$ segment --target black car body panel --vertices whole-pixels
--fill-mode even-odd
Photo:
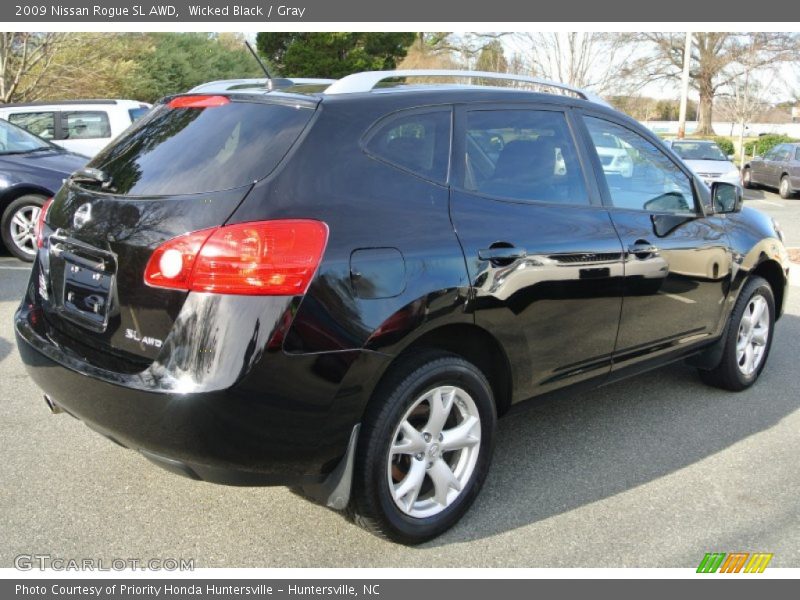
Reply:
[[[225,221],[249,191],[251,186],[219,192],[161,197],[129,197],[96,192],[68,183],[58,194],[49,215],[48,229],[52,232],[51,252],[43,256],[39,267],[46,273],[47,298],[42,305],[49,320],[67,335],[95,348],[135,356],[137,364],[155,359],[171,331],[187,295],[182,291],[153,288],[145,284],[142,274],[153,250],[163,242],[186,232],[206,229]],[[86,317],[94,317],[91,307],[80,302],[68,303],[63,291],[70,283],[70,269],[82,258],[105,263],[104,271],[114,277],[105,319],[95,326]],[[91,219],[76,227],[75,215],[80,210]],[[84,245],[97,250],[85,252]]]
[[[767,273],[782,290],[788,273],[786,253],[770,221],[748,208],[740,214],[710,215],[708,188],[695,185],[696,212],[678,217],[658,210],[637,212],[614,207],[582,116],[600,114],[658,146],[691,181],[691,171],[644,128],[613,111],[578,99],[506,89],[424,88],[337,96],[303,96],[277,93],[276,98],[310,104],[315,113],[273,170],[249,184],[222,191],[158,196],[124,196],[71,184],[58,193],[45,228],[49,241],[39,253],[25,298],[15,318],[18,343],[27,371],[53,402],[119,442],[185,474],[225,483],[306,483],[320,480],[337,466],[366,407],[393,361],[433,341],[485,364],[501,411],[511,403],[577,383],[592,383],[707,350],[718,341],[743,280],[751,273]],[[187,231],[276,219],[314,219],[327,223],[330,238],[307,293],[298,296],[250,297],[155,289],[145,285],[141,276],[150,253],[162,242]],[[577,169],[580,202],[528,202],[466,187],[466,112],[476,109],[542,110],[560,114],[575,155],[549,154],[556,175]],[[81,256],[81,245],[107,254],[113,266],[108,319],[100,325],[64,313],[64,251]],[[376,153],[374,142],[396,118],[401,132],[406,114],[424,114],[438,127],[430,164],[403,163],[404,154],[382,155],[392,138]],[[96,226],[78,227],[73,223],[80,207],[89,204]],[[641,257],[630,247],[644,240],[660,248]],[[494,141],[490,134],[478,140],[491,155]]]
[[[268,346],[275,329],[292,299],[278,298],[265,304],[262,298],[194,296],[186,310],[187,320],[178,320],[162,351],[166,363],[156,361],[140,373],[121,373],[121,359],[89,357],[73,344],[61,345],[63,337],[51,326],[39,307],[26,303],[16,315],[16,329],[21,356],[33,380],[62,408],[118,443],[187,465],[202,478],[223,483],[307,483],[317,481],[344,452],[351,428],[358,423],[377,373],[384,369],[389,357],[366,350],[320,354],[290,355]],[[296,394],[297,385],[303,386],[303,394]]]

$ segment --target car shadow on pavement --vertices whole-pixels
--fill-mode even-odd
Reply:
[[[763,188],[747,188],[744,193],[744,200],[759,200],[766,199],[770,197]]]
[[[9,355],[14,347],[11,342],[0,336],[0,363],[2,363],[5,358]]]
[[[800,317],[786,314],[778,323],[769,363],[759,382],[748,391],[733,393],[704,386],[695,370],[681,363],[588,392],[557,400],[531,401],[500,420],[493,464],[484,488],[474,505],[455,528],[422,547],[440,546],[488,537],[531,524],[632,489],[696,463],[748,437],[767,429],[800,407],[800,395],[780,384],[794,373],[792,341],[800,338]]]

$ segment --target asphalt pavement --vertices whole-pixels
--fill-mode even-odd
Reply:
[[[696,567],[706,552],[758,551],[775,553],[770,567],[800,567],[800,399],[797,370],[800,333],[800,287],[790,290],[787,313],[778,324],[769,363],[758,384],[738,395],[705,387],[692,369],[679,364],[560,401],[534,402],[501,420],[494,462],[484,490],[469,513],[452,531],[416,549],[398,546],[369,535],[337,513],[309,503],[282,488],[233,488],[192,481],[162,471],[134,452],[120,448],[66,415],[50,416],[37,389],[26,376],[15,348],[11,317],[28,279],[28,267],[6,255],[0,255],[0,565],[9,568],[18,554],[44,554],[64,558],[138,559],[193,558],[197,567]],[[774,215],[782,223],[789,245],[800,246],[800,200],[784,200],[765,192],[748,192],[747,203]]]

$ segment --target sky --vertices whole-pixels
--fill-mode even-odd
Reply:
[[[776,73],[764,73],[754,75],[755,79],[759,81],[764,92],[764,99],[774,104],[793,99],[800,95],[800,65],[782,65]],[[666,81],[646,85],[640,90],[640,95],[661,99],[675,99],[680,96],[679,81]],[[505,48],[505,53],[509,57],[519,50],[519,41],[510,36],[501,37]],[[244,32],[243,35],[255,46],[256,32]],[[695,101],[699,99],[698,93],[690,88],[689,98]],[[465,31],[455,33],[461,36],[466,35]]]

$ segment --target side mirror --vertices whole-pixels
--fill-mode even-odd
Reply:
[[[712,183],[711,188],[712,204],[715,213],[737,213],[741,211],[743,206],[743,193],[742,188],[734,184],[717,181]]]
[[[727,156],[728,160],[733,161],[735,157],[735,155],[734,154],[730,154],[728,155]]]

